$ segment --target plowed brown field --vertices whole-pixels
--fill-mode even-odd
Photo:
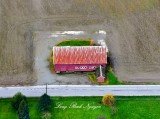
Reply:
[[[159,6],[160,8],[159,0],[44,0],[0,0],[0,85],[33,85],[36,81],[36,77],[33,75],[34,53],[33,51],[34,47],[33,43],[34,31],[43,31],[76,30],[105,30],[107,33],[107,37],[106,41],[112,56],[111,57],[114,65],[114,69],[116,73],[121,80],[136,82],[160,82],[160,12]]]

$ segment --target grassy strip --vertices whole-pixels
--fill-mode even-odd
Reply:
[[[121,85],[125,83],[119,81],[115,74],[114,75],[113,71],[110,70],[107,74],[108,80],[109,83],[107,84],[112,85]]]
[[[108,61],[108,64],[106,65],[106,75],[107,75],[108,85],[123,85],[123,84],[126,84],[126,82],[122,82],[118,80],[118,78],[113,71],[111,66],[110,61]],[[110,59],[109,59],[110,60]]]
[[[76,40],[70,40],[64,41],[58,44],[57,46],[88,46],[92,45],[92,40],[90,39],[78,39]]]
[[[103,119],[152,119],[156,119],[160,118],[160,97],[145,97],[147,96],[139,97],[126,97],[120,96],[122,97],[115,97],[116,101],[116,103],[113,111],[109,108],[104,106],[100,103],[102,98],[103,97],[52,97],[53,102],[52,109],[52,119],[87,119],[85,118],[92,119],[97,119],[100,117],[106,117]],[[12,109],[11,104],[11,99],[0,99],[0,119],[17,119],[17,115],[15,111]],[[39,98],[28,98],[28,104],[29,106],[31,119],[40,119],[40,116],[38,111],[37,110],[37,105]],[[87,106],[87,105],[94,106],[98,106],[101,107],[96,109],[82,108],[76,108],[78,109],[72,108],[68,108],[74,103],[78,106],[82,105]],[[65,109],[55,108],[59,102],[60,103],[64,106],[68,106],[69,107]]]

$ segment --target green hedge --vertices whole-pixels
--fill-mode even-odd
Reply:
[[[91,44],[91,40],[89,39],[78,39],[76,40],[70,40],[64,41],[58,44],[57,46],[90,46]]]

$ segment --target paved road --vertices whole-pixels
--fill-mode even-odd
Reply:
[[[81,85],[48,85],[48,94],[51,96],[102,96],[106,94],[112,94],[116,96],[153,96],[160,95],[160,85],[129,85],[105,86],[99,86]],[[29,97],[34,97],[41,96],[46,90],[46,86],[30,86],[26,87],[0,87],[0,96],[1,98],[12,97],[15,93],[20,92]]]

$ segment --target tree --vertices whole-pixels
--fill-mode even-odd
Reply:
[[[12,107],[16,110],[18,110],[20,104],[22,100],[28,101],[27,100],[26,96],[25,96],[19,92],[15,94],[12,99]]]
[[[110,94],[106,94],[108,95],[105,95],[102,99],[103,104],[106,106],[112,107],[114,105],[115,99],[114,101],[114,96]]]
[[[30,119],[29,113],[29,109],[26,101],[24,100],[22,100],[19,106],[18,111],[18,115],[19,119]]]
[[[51,104],[52,102],[50,96],[49,97],[46,93],[41,96],[38,104],[38,108],[40,112],[50,112],[51,108]]]

